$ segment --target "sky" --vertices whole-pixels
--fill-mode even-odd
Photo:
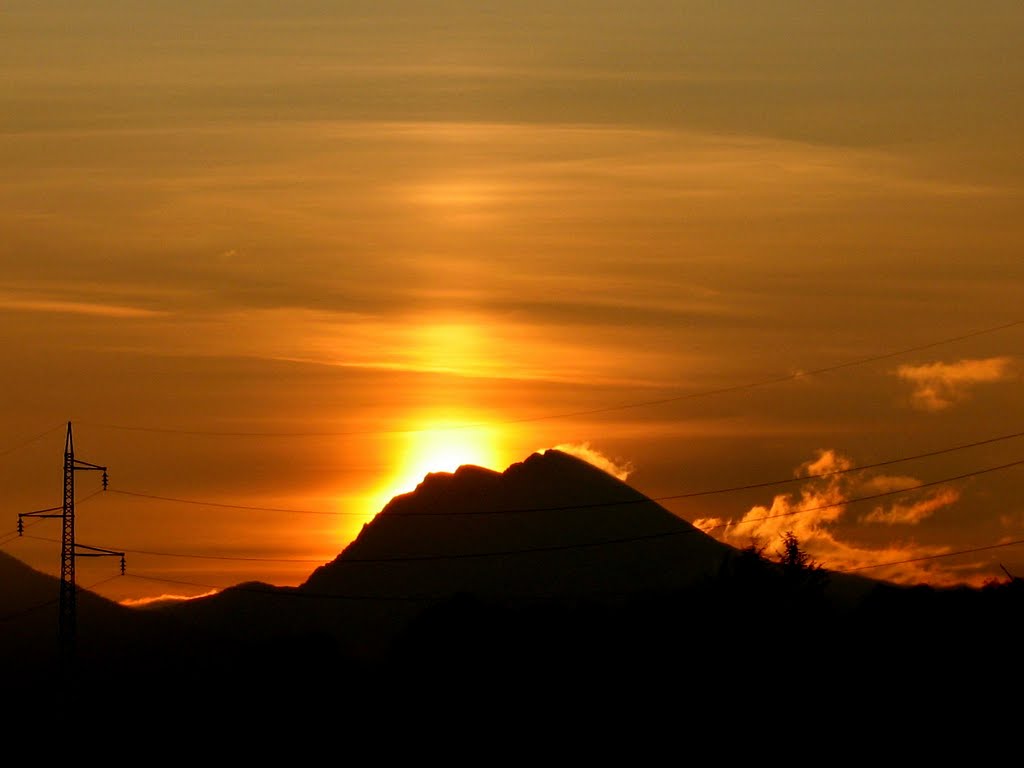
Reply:
[[[64,447],[70,422],[76,459],[108,467],[109,489],[101,493],[100,472],[76,472],[76,542],[127,554],[123,577],[115,558],[79,558],[76,583],[119,602],[201,594],[248,580],[294,586],[341,551],[393,495],[412,490],[425,474],[472,463],[498,470],[555,446],[589,459],[722,541],[776,551],[789,530],[820,565],[906,584],[973,585],[1024,573],[1024,449],[1021,388],[1024,372],[1024,7],[1016,0],[706,2],[699,0],[354,2],[8,1],[0,12],[0,339],[4,359],[0,388],[0,549],[47,573],[60,574],[60,520],[20,514],[62,504]]]

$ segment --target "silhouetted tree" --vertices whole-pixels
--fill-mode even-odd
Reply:
[[[782,535],[782,547],[777,552],[777,562],[781,568],[781,605],[785,618],[784,631],[800,634],[815,626],[819,628],[827,613],[827,601],[825,597],[825,587],[828,581],[828,573],[801,546],[797,536],[791,530]]]
[[[801,546],[798,538],[792,531],[788,531],[782,535],[782,548],[777,553],[777,562],[781,565],[784,579],[789,586],[809,594],[820,595],[828,579],[828,575],[821,564],[814,560]]]
[[[810,555],[801,548],[797,537],[792,531],[788,531],[782,536],[783,542],[782,548],[778,553],[778,562],[782,565],[784,572],[793,577],[799,577],[802,581],[813,575],[822,573],[822,566],[815,561]]]

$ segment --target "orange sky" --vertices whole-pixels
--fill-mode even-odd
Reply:
[[[712,534],[741,546],[794,529],[822,564],[904,582],[971,583],[1024,571],[1024,546],[987,547],[1024,539],[1021,400],[1024,330],[1024,101],[1024,11],[1019,2],[782,2],[770,8],[735,2],[333,2],[81,3],[13,1],[0,14],[4,83],[0,88],[0,334],[5,360],[0,386],[0,476],[5,492],[0,548],[45,572],[59,573],[59,521],[38,520],[17,538],[17,514],[61,503],[64,430],[73,421],[77,457],[110,467],[111,490],[101,497],[93,472],[79,478],[78,541],[127,552],[128,575],[103,558],[79,563],[78,583],[116,600],[198,593],[250,579],[293,585],[336,555],[391,495],[465,460],[501,470],[537,450],[569,445],[610,461],[632,485]],[[976,443],[983,444],[902,463],[858,468]],[[693,496],[791,478],[794,482]]]

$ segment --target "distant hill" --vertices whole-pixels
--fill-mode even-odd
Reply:
[[[38,571],[5,553],[0,552],[0,642],[0,657],[9,661],[3,680],[10,687],[55,685],[62,673],[60,661],[59,612],[60,579]],[[76,610],[75,655],[83,668],[105,668],[116,660],[116,667],[122,670],[148,666],[151,660],[150,651],[155,643],[169,636],[166,632],[167,624],[161,616],[147,614],[118,604],[87,590],[79,589],[76,594]]]

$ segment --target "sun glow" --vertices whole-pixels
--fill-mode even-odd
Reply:
[[[469,464],[500,471],[505,470],[497,428],[472,421],[432,421],[402,436],[401,444],[394,453],[394,472],[369,498],[374,513],[378,512],[394,497],[414,490],[429,473],[453,472],[463,465]]]

